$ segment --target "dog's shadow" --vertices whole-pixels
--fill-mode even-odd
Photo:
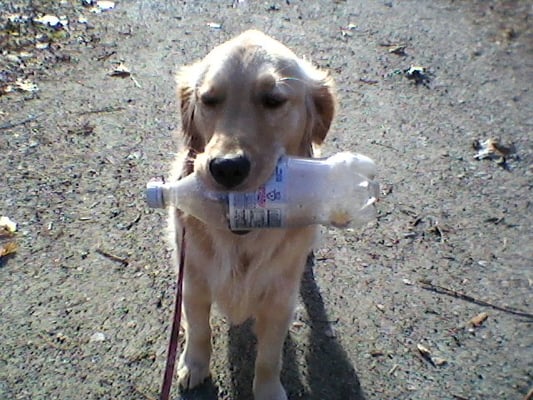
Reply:
[[[328,319],[323,300],[315,280],[313,270],[314,258],[310,255],[302,280],[300,294],[309,319],[310,333],[304,357],[297,357],[302,351],[288,334],[284,347],[284,365],[281,376],[282,382],[287,391],[290,400],[364,400],[365,398],[360,386],[359,379],[344,350],[336,340],[326,333],[330,330]],[[244,325],[230,327],[229,332],[228,356],[231,376],[231,388],[229,394],[224,390],[218,390],[210,380],[197,391],[182,396],[182,400],[214,400],[218,399],[245,400],[253,400],[252,388],[256,341],[252,331],[252,322],[248,321]],[[302,360],[305,364],[305,368],[298,368]]]
[[[284,349],[284,366],[281,378],[291,400],[301,399],[312,400],[365,400],[361,389],[357,375],[344,350],[335,339],[326,334],[330,330],[328,318],[320,291],[315,281],[313,269],[315,259],[310,255],[302,280],[300,295],[308,315],[310,327],[310,334],[304,355],[306,368],[299,368],[297,353],[303,351],[292,339],[290,335],[286,338]],[[230,328],[228,355],[231,370],[232,390],[231,400],[253,400],[252,387],[255,353],[255,339],[251,329],[252,323],[248,322],[240,326]]]

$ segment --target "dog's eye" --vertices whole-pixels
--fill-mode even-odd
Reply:
[[[287,100],[287,98],[281,95],[277,94],[271,94],[265,94],[262,98],[262,103],[264,107],[272,109],[281,107]]]
[[[222,101],[220,97],[218,97],[211,93],[205,93],[200,96],[200,100],[202,104],[208,107],[214,107],[220,104]]]

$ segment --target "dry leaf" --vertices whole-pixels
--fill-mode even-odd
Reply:
[[[443,358],[439,357],[436,357],[432,359],[436,366],[442,366],[447,364],[447,360]]]
[[[421,356],[434,367],[441,366],[447,364],[447,360],[441,357],[435,357],[431,355],[431,351],[427,348],[421,344],[417,344],[417,348]]]
[[[22,24],[27,22],[31,19],[30,17],[26,15],[16,14],[7,14],[7,16],[6,16],[8,21],[14,24]]]
[[[417,348],[418,350],[421,354],[423,356],[426,358],[431,356],[431,353],[429,349],[428,349],[424,346],[420,344],[417,344]]]
[[[0,88],[0,95],[4,95],[13,92],[14,89],[12,85],[1,85]]]
[[[389,53],[400,55],[405,55],[405,53],[406,45],[401,45],[401,44],[399,45],[392,45],[388,50]]]
[[[475,140],[472,145],[474,149],[478,151],[478,153],[474,155],[474,158],[479,159],[499,157],[508,157],[514,153],[515,151],[514,145],[507,146],[502,144],[498,139],[494,138],[490,138],[484,141]]]
[[[94,13],[100,13],[102,12],[111,10],[115,8],[115,3],[114,1],[102,0],[94,1],[96,0],[83,0],[82,3],[84,6],[89,7],[90,11]]]
[[[36,84],[28,80],[23,79],[21,78],[17,78],[16,82],[14,83],[14,87],[19,90],[21,91],[28,92],[35,92],[39,90]]]
[[[426,67],[417,65],[411,65],[410,68],[403,71],[404,75],[409,79],[414,81],[417,85],[422,84],[427,86],[431,80],[431,75]]]
[[[433,359],[431,355],[431,353],[429,349],[424,346],[420,344],[417,344],[417,348],[419,352],[423,358],[425,360],[429,363],[434,367],[438,366],[437,365]]]
[[[373,357],[379,357],[385,355],[385,352],[383,350],[375,349],[370,351],[370,355]]]
[[[111,76],[116,77],[129,77],[131,74],[130,70],[122,63],[120,63],[110,74]]]
[[[4,244],[0,244],[0,257],[6,256],[10,254],[12,254],[16,252],[18,247],[16,243],[14,242],[8,242]]]
[[[104,0],[100,0],[96,2],[97,7],[102,11],[107,11],[113,9],[115,6],[115,2],[111,1]]]
[[[8,217],[4,216],[0,217],[0,237],[3,236],[11,236],[16,232],[17,228],[17,224]]]
[[[486,319],[487,321],[488,315],[486,312],[482,312],[471,319],[469,322],[472,326],[477,327],[481,326]]]
[[[57,17],[53,15],[43,15],[43,16],[36,18],[33,19],[33,22],[40,24],[47,25],[53,27],[55,27],[60,24],[60,19]]]
[[[0,226],[0,239],[5,238],[9,238],[14,236],[14,234],[8,230],[5,226]]]
[[[294,321],[292,324],[292,328],[299,329],[305,326],[305,324],[303,322],[299,321]]]

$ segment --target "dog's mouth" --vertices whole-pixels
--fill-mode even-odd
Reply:
[[[228,152],[217,152],[207,151],[196,155],[194,163],[194,169],[199,175],[204,184],[211,190],[215,191],[224,192],[253,193],[262,185],[266,183],[275,172],[277,162],[285,152],[282,146],[276,145],[272,148],[266,149],[262,152],[253,151],[249,149],[240,149]]]
[[[228,224],[227,228],[233,234],[242,236],[260,228],[251,225],[253,221],[247,221],[252,213],[252,209],[255,208],[254,199],[258,199],[261,187],[267,183],[276,172],[276,165],[281,156],[277,154],[285,152],[276,150],[276,156],[269,159],[259,156],[259,160],[255,157],[246,158],[243,154],[226,154],[222,156],[210,157],[207,153],[197,154],[194,164],[194,168],[207,191],[228,194],[228,208],[227,212]],[[233,219],[238,222],[232,223]]]
[[[241,235],[239,236],[245,235],[251,232],[251,230],[233,230],[230,228],[231,233],[235,234],[236,235]]]
[[[197,166],[193,169],[197,174],[204,187],[211,192],[226,193],[250,194],[255,192],[270,179],[275,172],[276,168],[276,163],[270,168],[263,170],[253,164],[249,173],[245,178],[236,178],[238,179],[223,177],[214,177],[212,172],[209,169],[209,167]],[[235,175],[239,175],[241,173],[236,171]],[[228,174],[232,174],[231,170]]]

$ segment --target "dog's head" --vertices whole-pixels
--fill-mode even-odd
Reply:
[[[335,100],[332,81],[327,74],[301,59],[279,42],[257,31],[248,31],[215,48],[201,61],[181,69],[178,78],[182,123],[186,146],[195,157],[194,168],[206,184],[213,189],[249,191],[254,190],[268,179],[273,172],[276,162],[282,154],[305,156],[311,156],[313,146],[322,143],[328,131],[335,112]]]

